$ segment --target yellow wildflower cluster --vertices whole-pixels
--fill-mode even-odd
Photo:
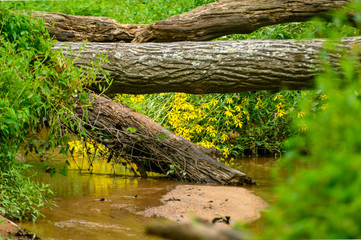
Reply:
[[[263,95],[258,95],[257,98],[257,102],[255,106],[255,108],[256,110],[260,108],[261,107],[263,107],[263,103],[262,99]]]
[[[175,93],[173,101],[169,103],[171,110],[167,115],[168,119],[168,123],[173,127],[174,133],[183,137],[188,140],[190,140],[194,134],[199,134],[206,131],[209,132],[214,132],[210,127],[206,128],[204,126],[197,124],[204,117],[204,113],[202,108],[197,108],[187,100],[188,95],[184,93]],[[208,104],[203,104],[203,109],[209,108]]]
[[[134,104],[140,104],[144,102],[145,101],[145,97],[144,95],[140,95],[126,94],[121,94],[116,98],[121,99],[128,98],[130,102],[132,102]]]
[[[287,111],[284,110],[285,105],[283,105],[285,104],[281,102],[279,103],[275,106],[277,111],[276,111],[275,115],[279,117],[281,117],[287,114]]]
[[[172,93],[148,95],[119,95],[119,100],[123,101],[135,110],[144,113],[176,134],[186,139],[205,147],[217,147],[228,161],[230,157],[238,151],[252,148],[251,152],[257,152],[256,148],[268,147],[263,143],[265,138],[263,133],[267,134],[267,141],[277,142],[278,146],[286,135],[292,133],[287,127],[282,136],[278,134],[272,135],[272,128],[283,126],[288,124],[291,116],[290,112],[296,109],[297,98],[306,96],[306,92],[297,93],[286,91],[274,93],[263,91],[237,94],[223,94],[205,95],[201,96],[182,93]],[[299,120],[306,114],[302,111],[295,115]],[[327,99],[327,95],[320,95],[320,99]],[[272,119],[276,121],[266,121]],[[328,107],[325,104],[323,108]]]
[[[301,111],[299,113],[298,111],[297,117],[300,118],[304,117],[305,113],[306,112]]]

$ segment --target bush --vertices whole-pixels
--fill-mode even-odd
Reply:
[[[297,128],[301,125],[307,126],[307,130],[289,141],[289,150],[281,162],[287,170],[287,179],[276,188],[276,194],[279,198],[275,206],[266,213],[267,221],[266,233],[261,238],[278,239],[345,239],[360,238],[361,232],[359,225],[361,221],[361,198],[361,177],[360,173],[361,165],[361,111],[361,72],[359,67],[360,51],[360,45],[354,45],[347,51],[336,45],[336,37],[341,37],[338,32],[320,31],[316,34],[333,38],[326,46],[326,50],[322,53],[325,71],[317,77],[317,88],[328,96],[327,102],[321,110],[315,111],[313,99],[307,98],[300,105],[305,116],[294,123]],[[342,27],[345,23],[346,15],[344,9],[336,13],[334,21]],[[356,17],[361,15],[361,2],[359,1],[351,6]],[[330,64],[331,54],[337,54],[342,56],[338,64]],[[360,20],[356,23],[361,24]]]
[[[71,116],[72,102],[72,94],[77,93],[81,99],[85,99],[86,95],[82,87],[93,80],[89,77],[85,78],[79,70],[72,66],[71,62],[63,60],[60,54],[52,51],[52,42],[42,22],[19,13],[15,14],[2,7],[0,7],[0,67],[1,71],[0,84],[0,190],[0,213],[9,217],[18,219],[27,218],[35,219],[40,215],[38,208],[44,205],[49,199],[51,193],[47,186],[37,184],[27,179],[22,173],[28,166],[16,160],[19,150],[40,153],[60,145],[66,146],[68,135],[60,131],[61,123],[60,119],[66,122],[66,116]],[[39,130],[44,127],[48,127],[48,133],[44,141],[40,141],[37,137]]]

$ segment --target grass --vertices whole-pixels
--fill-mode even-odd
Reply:
[[[160,1],[154,0],[109,0],[68,0],[64,1],[24,1],[4,2],[3,5],[15,10],[20,10],[31,11],[29,10],[39,11],[60,12],[73,15],[92,16],[105,16],[114,19],[123,24],[148,24],[178,14],[189,11],[194,8],[207,3],[212,2],[212,0],[164,0]]]

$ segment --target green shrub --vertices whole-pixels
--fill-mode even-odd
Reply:
[[[19,13],[15,14],[2,7],[0,7],[0,67],[1,71],[0,82],[0,213],[13,218],[31,218],[35,220],[40,214],[38,208],[48,201],[50,192],[47,186],[37,184],[27,179],[21,172],[29,166],[16,160],[19,150],[41,152],[55,147],[59,145],[66,146],[68,136],[64,131],[60,131],[61,124],[70,116],[73,101],[72,94],[77,93],[80,99],[85,99],[86,95],[82,87],[93,80],[89,77],[85,78],[81,71],[72,66],[72,62],[63,60],[60,53],[52,52],[52,42],[42,22]],[[41,141],[37,138],[38,132],[43,127],[48,127],[48,133],[45,139]]]
[[[282,150],[282,143],[284,139],[294,133],[289,127],[289,123],[292,119],[290,114],[295,108],[299,100],[306,95],[306,92],[296,91],[283,91],[279,92],[261,91],[256,92],[247,92],[236,94],[218,94],[194,95],[181,93],[167,94],[140,95],[136,96],[132,95],[121,95],[117,99],[126,103],[131,107],[147,115],[173,132],[191,141],[206,147],[216,147],[222,151],[225,161],[229,156],[231,161],[235,161],[230,157],[236,157],[244,155],[280,155]]]
[[[287,171],[287,179],[276,188],[277,202],[266,214],[267,220],[266,231],[262,238],[273,239],[352,239],[361,237],[361,229],[358,225],[361,221],[361,177],[360,173],[361,167],[361,96],[360,45],[354,45],[347,51],[335,45],[336,37],[343,36],[336,32],[331,32],[321,28],[316,34],[333,39],[326,45],[326,49],[322,54],[325,71],[317,77],[317,88],[328,96],[327,103],[323,110],[315,111],[312,99],[307,98],[299,105],[305,113],[304,117],[295,122],[295,126],[306,125],[308,130],[289,140],[289,150],[281,162]],[[341,10],[336,13],[334,21],[341,26],[345,24],[346,14]],[[342,56],[338,64],[330,64],[331,54],[337,54]],[[352,6],[356,17],[361,14],[361,1]],[[315,22],[316,27],[321,22]]]

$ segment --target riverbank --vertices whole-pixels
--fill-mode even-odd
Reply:
[[[27,230],[21,228],[15,223],[7,219],[0,215],[0,239],[7,239],[9,238],[15,240],[19,239],[23,240],[28,239],[39,239],[36,235],[36,234],[28,232]]]
[[[188,223],[195,217],[207,222],[226,221],[229,219],[229,223],[231,224],[238,221],[251,222],[260,218],[260,213],[267,205],[267,203],[248,189],[237,187],[194,185],[180,185],[160,198],[162,205],[153,207],[137,213],[150,217],[164,217],[177,222],[184,223]]]
[[[8,220],[2,216],[0,214],[0,237],[3,239],[5,239],[15,235],[16,234],[20,231],[20,227],[14,223]]]

